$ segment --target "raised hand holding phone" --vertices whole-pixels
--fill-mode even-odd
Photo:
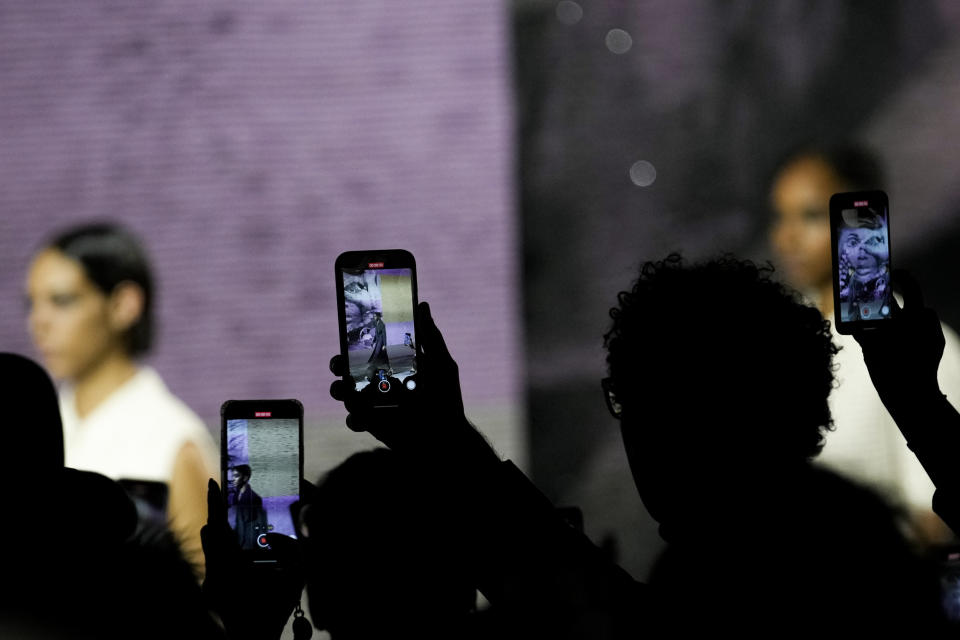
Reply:
[[[902,309],[893,301],[892,320],[875,331],[854,329],[853,335],[862,348],[865,364],[881,399],[896,420],[898,413],[911,405],[939,399],[940,391],[937,372],[944,351],[945,341],[942,327],[935,311],[925,306],[921,289],[913,277],[899,269],[893,273],[894,280],[903,293],[904,304]]]
[[[331,396],[344,402],[348,411],[347,426],[356,431],[368,431],[390,448],[436,464],[450,463],[467,465],[500,460],[489,445],[465,418],[457,364],[453,359],[426,303],[418,304],[416,264],[412,253],[402,250],[349,251],[340,255],[335,262],[341,354],[331,359],[331,371],[343,378],[331,384]]]
[[[404,452],[414,457],[429,457],[432,462],[462,464],[466,467],[499,462],[499,457],[485,439],[469,422],[465,416],[459,378],[459,369],[433,319],[429,305],[422,301],[416,310],[421,346],[418,394],[403,406],[383,408],[372,407],[356,392],[345,368],[343,355],[332,358],[330,364],[331,372],[346,377],[331,384],[330,392],[332,397],[344,403],[348,413],[347,426],[356,431],[367,431],[392,449]]]
[[[254,564],[241,548],[229,524],[225,499],[217,483],[211,479],[208,484],[208,521],[200,532],[206,564],[203,590],[209,606],[221,617],[230,638],[242,640],[267,640],[280,637],[286,623],[300,599],[305,584],[298,543],[284,534],[274,533],[266,534],[275,562],[268,564]]]

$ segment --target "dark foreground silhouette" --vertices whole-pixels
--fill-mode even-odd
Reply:
[[[864,359],[878,394],[936,487],[932,505],[934,510],[956,534],[960,533],[960,415],[938,386],[937,371],[945,347],[942,326],[935,311],[925,306],[922,292],[917,282],[906,272],[894,271],[894,282],[903,290],[904,306],[884,330],[862,331],[854,336],[862,348]]]
[[[351,428],[368,430],[414,464],[431,466],[443,487],[456,486],[461,498],[458,508],[479,540],[478,585],[515,632],[564,637],[637,637],[646,632],[734,632],[741,635],[901,631],[935,636],[942,626],[935,572],[917,557],[901,531],[898,515],[871,491],[810,465],[831,422],[826,400],[833,382],[829,326],[816,309],[802,305],[794,294],[770,279],[768,270],[729,258],[689,267],[673,256],[662,262],[645,264],[632,290],[620,294],[606,341],[610,377],[603,385],[620,426],[637,489],[669,544],[648,585],[640,585],[607,561],[602,552],[555,516],[552,507],[513,465],[502,462],[464,417],[456,367],[425,305],[420,306],[422,400],[385,420],[350,393],[350,385],[335,381],[330,393],[346,402]],[[334,373],[343,372],[341,361],[333,360]]]
[[[912,550],[898,514],[873,492],[811,465],[831,424],[825,400],[833,382],[829,330],[819,314],[750,263],[727,258],[692,267],[673,257],[643,267],[631,291],[620,294],[605,341],[610,371],[602,389],[621,430],[637,489],[669,544],[648,584],[637,583],[565,520],[514,465],[502,461],[464,416],[457,368],[425,304],[417,310],[421,348],[419,398],[394,411],[368,410],[348,380],[335,382],[330,393],[346,401],[350,428],[368,430],[392,448],[355,455],[308,490],[293,510],[302,541],[269,534],[282,566],[265,572],[245,561],[227,523],[225,502],[215,482],[208,489],[209,522],[203,533],[207,564],[206,599],[168,531],[138,528],[136,510],[121,487],[103,476],[64,468],[62,431],[53,384],[35,362],[0,353],[8,477],[2,523],[10,543],[0,595],[0,636],[24,638],[223,638],[207,610],[214,608],[232,638],[278,638],[307,582],[313,617],[338,640],[394,636],[611,638],[731,632],[742,636],[906,634],[934,638],[943,632],[936,575]],[[944,343],[935,312],[925,308],[916,283],[905,279],[905,306],[885,330],[857,335],[877,391],[938,488],[933,508],[958,529],[960,416],[938,390],[935,374]],[[485,615],[474,612],[475,586],[494,604]]]
[[[2,419],[8,477],[16,480],[5,484],[5,504],[0,513],[0,523],[8,541],[0,590],[0,638],[215,638],[223,636],[209,615],[192,570],[168,530],[138,530],[136,508],[118,484],[99,474],[64,468],[62,429],[54,386],[44,371],[30,360],[13,354],[0,354],[0,400],[5,408]]]

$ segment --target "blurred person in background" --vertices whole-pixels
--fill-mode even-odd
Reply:
[[[771,243],[788,283],[803,293],[831,323],[834,343],[841,347],[835,359],[837,382],[829,398],[836,431],[827,434],[824,448],[818,459],[820,464],[879,489],[890,499],[908,508],[925,542],[938,542],[950,534],[930,509],[934,486],[906,443],[873,387],[858,346],[852,336],[838,334],[833,326],[834,306],[829,217],[829,200],[833,193],[877,189],[884,185],[882,166],[873,153],[852,143],[832,147],[807,146],[788,154],[775,170],[770,190],[770,201],[773,212]],[[946,347],[938,374],[941,388],[953,400],[960,398],[960,342],[952,330],[944,326]]]
[[[28,324],[32,339],[52,377],[61,382],[60,401],[64,435],[65,463],[67,467],[98,472],[111,478],[165,482],[169,487],[168,521],[186,556],[197,567],[203,567],[199,531],[206,519],[205,486],[216,470],[215,444],[203,423],[182,401],[172,395],[154,369],[138,364],[137,358],[147,353],[152,345],[154,321],[154,282],[145,252],[136,238],[116,224],[105,223],[74,227],[53,238],[32,260],[27,276]]]

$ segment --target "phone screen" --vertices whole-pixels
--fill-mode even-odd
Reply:
[[[416,300],[416,276],[412,256],[403,250],[378,252],[353,252],[341,255],[337,262],[341,304],[341,345],[349,364],[349,372],[356,390],[372,398],[375,404],[391,404],[417,388],[417,337],[414,319]]]
[[[250,551],[270,550],[265,533],[277,533],[296,538],[295,527],[289,507],[299,499],[302,456],[302,409],[297,401],[241,401],[226,403],[224,413],[222,456],[223,485],[229,525],[234,530],[241,548]],[[295,404],[286,407],[282,402]]]
[[[890,279],[890,248],[889,215],[886,196],[881,192],[863,192],[848,194],[837,194],[831,200],[831,217],[834,247],[834,275],[835,299],[838,329],[845,324],[847,329],[883,321],[890,318],[895,304]]]
[[[951,548],[944,551],[940,566],[940,580],[942,605],[944,612],[951,623],[960,623],[960,548]]]

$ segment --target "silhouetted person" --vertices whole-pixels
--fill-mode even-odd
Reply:
[[[5,427],[4,432],[5,450],[18,453],[6,457],[5,465],[13,474],[28,473],[40,476],[59,471],[64,466],[63,434],[56,390],[49,376],[39,365],[25,357],[10,353],[0,353],[0,393],[6,407],[0,414],[0,419]]]
[[[252,471],[250,465],[242,464],[229,468],[229,475],[230,485],[227,491],[227,502],[228,512],[240,547],[244,549],[258,549],[257,540],[259,535],[267,532],[267,520],[261,496],[252,489],[250,482]]]
[[[313,625],[329,631],[333,639],[407,637],[428,638],[474,638],[476,592],[467,560],[470,550],[461,532],[459,520],[451,514],[450,499],[436,500],[437,488],[429,483],[438,480],[411,468],[396,452],[380,449],[354,454],[322,478],[301,516],[301,543],[306,557],[306,578]]]
[[[752,264],[727,258],[688,268],[673,255],[663,262],[645,264],[632,290],[620,294],[611,331],[606,336],[610,377],[604,384],[611,410],[620,420],[624,444],[637,489],[669,545],[648,587],[632,581],[584,538],[556,519],[547,501],[508,463],[502,463],[463,418],[455,367],[426,309],[421,310],[424,378],[419,388],[428,390],[419,406],[389,422],[366,410],[350,394],[350,384],[334,384],[332,394],[347,400],[351,428],[364,428],[414,461],[433,460],[462,491],[483,539],[481,592],[515,616],[517,626],[546,628],[565,637],[629,637],[655,630],[700,634],[731,631],[750,636],[777,636],[792,630],[808,633],[903,631],[926,633],[941,624],[936,577],[914,556],[888,506],[872,492],[810,465],[831,419],[826,399],[833,384],[831,331],[821,315]]]
[[[45,638],[214,638],[223,637],[209,616],[191,568],[168,531],[162,530],[136,535],[137,511],[122,487],[102,475],[63,467],[63,439],[56,394],[51,380],[39,366],[28,359],[11,354],[0,354],[0,404],[8,408],[0,414],[0,426],[11,446],[5,459],[8,490],[0,522],[9,539],[0,589],[0,638]]]
[[[643,587],[609,561],[607,555],[559,517],[553,507],[511,462],[503,462],[464,416],[458,372],[425,302],[417,308],[418,334],[424,353],[419,363],[418,390],[426,388],[428,392],[414,395],[395,411],[370,410],[349,379],[332,383],[331,394],[348,405],[347,425],[354,430],[367,430],[399,454],[411,474],[427,474],[431,480],[423,489],[432,494],[431,500],[447,500],[444,517],[464,522],[459,535],[472,551],[469,566],[474,568],[479,589],[493,605],[492,637],[526,638],[537,637],[609,637],[610,633],[642,632],[648,623]],[[342,376],[347,370],[345,360],[338,355],[331,360],[331,371]]]
[[[936,580],[913,555],[890,508],[874,493],[809,464],[819,451],[831,419],[827,399],[834,382],[831,365],[834,352],[829,326],[816,309],[801,304],[794,294],[770,279],[770,270],[728,258],[688,267],[675,255],[664,261],[645,264],[632,290],[620,294],[618,307],[612,310],[613,327],[606,337],[610,380],[607,386],[618,405],[625,448],[639,493],[669,545],[649,581],[663,604],[664,624],[697,632],[729,627],[760,634],[765,630],[801,629],[812,632],[840,629],[923,629],[938,622]]]

